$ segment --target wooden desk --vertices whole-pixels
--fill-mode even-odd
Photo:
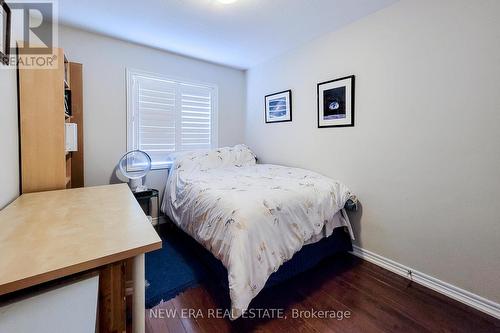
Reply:
[[[134,297],[140,301],[134,303],[134,315],[140,310],[144,315],[144,253],[161,248],[161,240],[151,225],[126,184],[112,185],[24,194],[0,212],[0,295],[2,295],[53,280],[94,269],[100,270],[100,288],[113,288],[113,283],[106,281],[108,277],[113,276],[119,263],[130,258],[134,258]],[[134,324],[139,325],[138,331],[142,331],[140,320],[134,319]],[[103,292],[113,293],[112,289]],[[100,311],[104,310],[100,303]]]

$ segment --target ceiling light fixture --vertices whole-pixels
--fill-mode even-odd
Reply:
[[[217,0],[219,3],[224,4],[231,4],[236,2],[238,0]]]

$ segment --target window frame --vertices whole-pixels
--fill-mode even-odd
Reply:
[[[140,70],[132,68],[126,68],[126,106],[127,110],[126,121],[126,140],[127,152],[130,151],[139,149],[139,137],[138,128],[135,128],[134,124],[134,120],[138,112],[139,111],[134,109],[135,101],[133,82],[134,77],[138,76],[142,76],[153,79],[173,82],[177,84],[181,84],[205,87],[212,90],[213,96],[212,100],[211,121],[211,132],[210,134],[211,148],[215,148],[218,147],[219,138],[218,123],[218,111],[219,107],[218,94],[218,85],[214,84],[167,75]],[[159,170],[170,169],[168,163],[162,163],[158,165],[151,164],[151,170]],[[176,117],[181,116],[176,114],[180,111],[175,109]],[[176,148],[178,143],[176,141]]]

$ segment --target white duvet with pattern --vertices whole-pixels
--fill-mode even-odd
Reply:
[[[249,148],[243,145],[208,151],[178,154],[175,159],[168,178],[162,206],[162,210],[181,228],[194,238],[220,260],[227,269],[232,309],[232,319],[238,318],[248,307],[252,299],[261,291],[270,275],[305,245],[329,236],[336,227],[346,226],[352,235],[352,230],[343,208],[347,200],[353,197],[347,187],[339,182],[307,170],[266,164],[256,164],[254,155]]]

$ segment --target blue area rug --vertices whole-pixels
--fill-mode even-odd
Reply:
[[[167,230],[161,237],[163,242],[162,249],[145,254],[146,296],[146,308],[152,308],[162,301],[167,301],[188,288],[198,285],[206,274],[206,270],[201,262],[196,256],[196,251],[193,251],[193,240],[186,238],[189,237],[181,232]]]

